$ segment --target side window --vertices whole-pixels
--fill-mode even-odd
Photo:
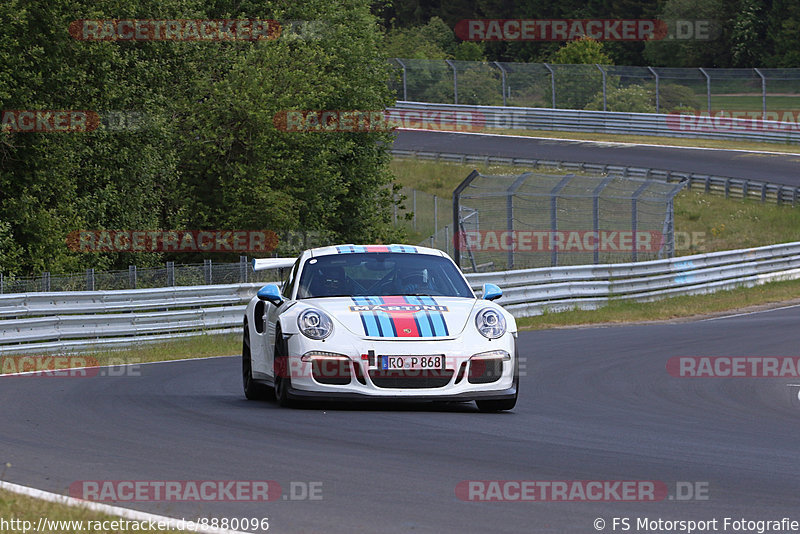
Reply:
[[[292,289],[294,285],[296,277],[300,262],[300,259],[298,258],[291,270],[287,278],[284,282],[282,295],[283,294],[284,298],[289,299],[291,298]]]

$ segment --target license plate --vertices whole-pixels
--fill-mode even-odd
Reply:
[[[405,355],[401,356],[381,356],[380,367],[383,370],[424,370],[428,369],[441,370],[445,369],[445,357],[441,355],[433,356],[428,356]]]

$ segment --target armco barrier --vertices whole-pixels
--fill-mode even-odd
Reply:
[[[740,118],[720,118],[710,117],[701,121],[695,116],[691,115],[681,121],[681,116],[676,114],[633,113],[540,108],[464,105],[398,101],[390,110],[403,110],[407,121],[411,120],[410,111],[424,112],[436,124],[453,125],[453,131],[475,131],[481,129],[508,129],[587,132],[630,135],[731,140],[793,144],[800,143],[800,126],[796,123]]]
[[[238,332],[241,327],[245,305],[262,284],[243,284],[118,291],[16,294],[0,296],[0,354],[62,352],[131,345],[205,333]],[[485,283],[495,283],[503,289],[503,296],[498,302],[520,317],[576,308],[595,309],[614,299],[649,301],[672,296],[706,293],[743,286],[748,287],[772,281],[800,278],[800,242],[637,263],[576,266],[471,274],[467,275],[470,285],[477,290]]]

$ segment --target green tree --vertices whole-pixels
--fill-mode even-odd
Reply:
[[[602,91],[603,77],[596,65],[612,65],[611,59],[604,51],[603,43],[589,38],[584,38],[567,43],[553,54],[551,61],[554,65],[556,92],[556,108],[583,109],[598,91]],[[614,80],[606,79],[607,86],[614,84]]]

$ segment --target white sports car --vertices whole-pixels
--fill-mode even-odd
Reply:
[[[380,400],[475,401],[481,411],[511,410],[516,404],[518,384],[517,328],[513,316],[493,301],[502,295],[498,286],[484,284],[482,298],[477,298],[453,260],[440,250],[404,245],[341,245],[305,250],[299,258],[254,260],[254,270],[281,267],[292,267],[282,289],[276,284],[265,285],[247,305],[244,320],[242,362],[244,391],[248,400],[275,396],[282,407],[296,400]]]

